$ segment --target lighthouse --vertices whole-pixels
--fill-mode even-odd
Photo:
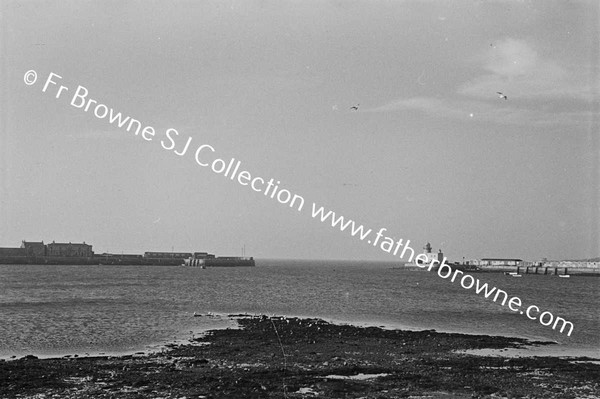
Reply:
[[[430,243],[429,242],[422,248],[425,250],[425,254],[430,254],[432,252],[432,248]]]
[[[444,255],[440,248],[437,254],[432,252],[432,247],[431,245],[428,241],[427,243],[423,248],[424,252],[423,253],[427,258],[427,260],[419,263],[430,263],[433,261],[439,262],[441,264],[444,257]]]

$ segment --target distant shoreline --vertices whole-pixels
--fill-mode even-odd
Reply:
[[[87,258],[79,257],[0,257],[0,265],[59,265],[98,266],[102,265],[113,266],[182,266],[187,260],[180,258],[147,258],[141,257],[137,258],[119,257],[120,256],[106,257],[96,256]],[[247,258],[237,257],[215,257],[208,259],[202,259],[203,264],[208,267],[252,267],[256,265],[252,257]]]

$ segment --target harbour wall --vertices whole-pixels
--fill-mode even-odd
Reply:
[[[0,257],[0,264],[19,264],[42,265],[123,265],[166,266],[181,266],[185,260],[176,258],[156,258],[134,257],[121,257],[117,256],[105,257],[101,256],[87,257],[61,257],[53,256],[49,257],[9,256]],[[236,259],[232,257],[222,258],[218,258],[206,259],[206,267],[225,267],[248,266],[256,266],[253,258]]]
[[[600,276],[600,268],[588,267],[582,267],[576,265],[572,267],[560,266],[480,266],[480,272],[514,272],[520,274],[547,275],[577,275]]]
[[[600,268],[593,265],[582,265],[583,262],[556,262],[554,266],[546,264],[539,266],[518,266],[514,265],[492,266],[477,266],[476,268],[471,265],[448,265],[454,270],[459,270],[465,273],[500,273],[507,272],[521,274],[544,275],[570,275],[593,276],[600,276]],[[421,268],[415,264],[408,263],[404,265],[404,269],[411,270],[427,271],[428,267]],[[439,266],[435,266],[430,270],[436,272]]]
[[[0,258],[0,264],[20,264],[43,265],[130,265],[146,265],[169,266],[176,266],[182,263],[180,259],[156,259],[134,258],[126,258],[112,257],[108,258],[102,257],[60,257],[56,256],[46,257],[33,257],[15,256],[9,257],[5,256]]]

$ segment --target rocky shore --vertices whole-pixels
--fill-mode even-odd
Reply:
[[[261,316],[234,315],[242,328],[212,331],[188,344],[171,346],[159,353],[116,357],[68,357],[52,359],[38,359],[32,356],[10,361],[0,361],[0,398],[416,398],[600,398],[600,366],[586,359],[565,359],[549,357],[531,357],[511,358],[478,356],[455,353],[459,350],[513,348],[549,344],[512,338],[442,333],[431,331],[416,332],[331,324],[321,320]]]

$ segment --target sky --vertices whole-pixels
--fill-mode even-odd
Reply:
[[[140,253],[146,251],[207,251],[221,256],[246,254],[258,258],[343,259],[395,261],[400,258],[311,216],[313,203],[336,213],[397,240],[401,238],[417,251],[427,242],[453,260],[489,257],[540,259],[582,259],[600,256],[599,217],[600,10],[597,1],[273,1],[7,1],[0,2],[0,247],[20,246],[21,240],[90,243],[96,253]],[[306,200],[299,210],[213,171],[210,165],[217,158],[228,163],[233,157],[249,175],[280,183],[279,187]],[[104,111],[136,119],[156,134],[145,134],[110,122]],[[202,145],[210,145],[201,150],[198,164],[194,153]],[[190,138],[188,152],[180,154]]]

